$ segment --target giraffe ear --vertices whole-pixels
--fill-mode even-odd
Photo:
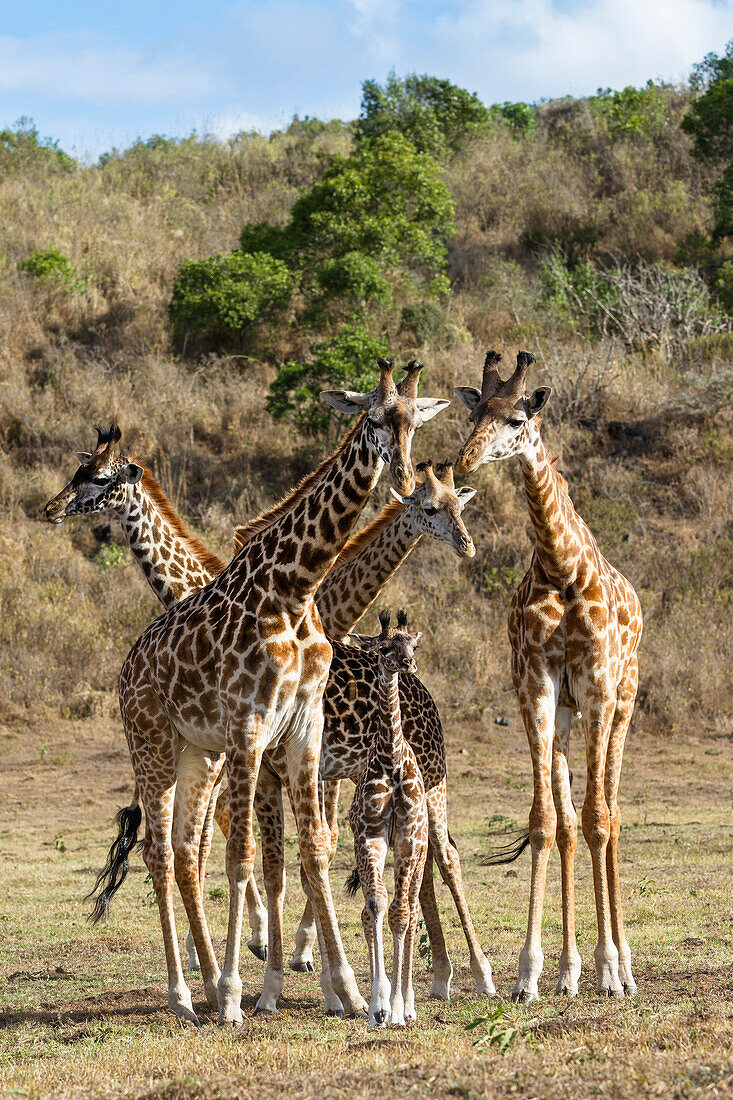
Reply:
[[[144,472],[144,468],[133,462],[129,462],[123,470],[123,476],[125,481],[130,484],[137,484],[142,479]]]
[[[552,391],[550,387],[540,387],[534,391],[530,398],[527,399],[525,405],[529,419],[534,418],[546,404],[550,396]]]
[[[472,411],[480,401],[481,397],[480,391],[471,387],[456,387],[453,392],[467,408]]]
[[[76,457],[81,465],[86,465],[90,462],[92,457],[91,453],[85,452],[76,452]]]
[[[351,391],[339,390],[327,390],[320,393],[320,399],[331,406],[339,412],[346,415],[354,415],[362,411],[369,406],[373,398],[373,393],[362,394]]]
[[[367,650],[371,648],[374,641],[374,638],[353,632],[351,632],[345,636],[349,641],[353,641],[358,647],[364,650]]]
[[[390,492],[395,499],[402,504],[409,504],[409,498],[402,497],[390,484]]]
[[[416,402],[417,407],[421,414],[423,422],[430,420],[441,411],[450,405],[450,401],[447,399],[425,397],[423,398],[418,398]]]
[[[463,507],[464,505],[476,495],[477,490],[467,486],[463,486],[456,491],[457,498]]]

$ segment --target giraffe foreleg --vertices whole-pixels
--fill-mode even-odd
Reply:
[[[420,886],[424,873],[428,851],[427,834],[427,820],[422,830],[423,840],[422,849],[410,883],[409,894],[410,918],[405,943],[403,969],[403,995],[405,1020],[416,1021],[415,1001],[412,975],[413,971],[415,938],[420,906],[419,898],[420,892]]]
[[[559,707],[557,711],[552,763],[552,790],[557,818],[557,840],[561,863],[562,891],[563,943],[559,964],[559,976],[555,994],[573,997],[577,996],[581,962],[576,943],[575,926],[574,870],[577,841],[577,814],[573,803],[568,762],[570,731],[572,712],[568,707]]]
[[[356,1015],[366,1007],[359,993],[353,971],[345,956],[332,899],[328,874],[328,854],[318,797],[318,770],[323,724],[323,713],[320,706],[311,714],[307,732],[299,736],[288,739],[285,745],[287,756],[290,789],[293,796],[302,862],[310,885],[317,915],[323,935],[325,955],[328,961],[332,986],[348,1015]]]
[[[282,925],[285,888],[284,839],[284,826],[282,796],[282,785],[279,779],[264,762],[259,774],[255,797],[255,809],[260,829],[261,841],[263,874],[268,904],[268,948],[266,952],[267,962],[262,991],[256,1006],[256,1013],[276,1013],[278,999],[283,989],[283,938]]]
[[[528,1002],[539,999],[538,984],[544,961],[541,944],[541,930],[548,861],[556,830],[556,817],[551,788],[551,769],[556,703],[555,686],[547,677],[538,684],[533,684],[531,693],[523,689],[518,692],[521,711],[528,739],[532,760],[534,795],[529,817],[530,842],[532,854],[531,883],[527,934],[519,959],[519,972],[512,994],[513,1001]]]
[[[255,843],[253,831],[254,801],[262,754],[267,738],[267,720],[260,714],[249,714],[243,728],[230,719],[228,723],[226,752],[230,798],[229,809],[229,823],[226,851],[226,867],[230,890],[230,896],[225,959],[218,985],[219,1009],[218,1021],[220,1025],[239,1025],[242,1021],[241,1002],[242,984],[239,972],[239,962],[241,943],[241,930],[247,882],[253,872],[255,853]]]
[[[368,1008],[370,1030],[376,1027],[384,1027],[390,1020],[390,999],[391,991],[384,960],[383,924],[389,901],[382,877],[388,849],[388,835],[364,837],[355,832],[354,845],[356,864],[364,898],[364,906],[361,917],[369,954],[371,986],[370,1001]]]
[[[268,929],[267,923],[268,919],[267,910],[262,900],[253,874],[247,882],[245,897],[249,923],[252,934],[247,944],[248,949],[260,960],[266,961],[267,955]],[[216,821],[225,839],[228,835],[229,815],[229,790],[226,786],[219,794],[215,804],[214,815]]]
[[[610,733],[615,707],[609,700],[604,699],[583,709],[588,772],[582,816],[583,833],[591,852],[598,931],[598,940],[594,953],[597,976],[597,992],[602,997],[623,997],[624,991],[619,976],[619,953],[612,934],[607,868],[607,854],[611,832],[611,819],[605,791],[605,768]]]
[[[634,995],[637,987],[631,969],[631,954],[624,930],[618,860],[618,841],[620,832],[621,818],[618,802],[618,791],[625,743],[633,711],[638,685],[638,663],[635,655],[628,667],[618,690],[617,704],[608,745],[605,778],[605,792],[610,814],[610,834],[606,857],[609,897],[613,938],[619,954],[619,978],[627,994]]]
[[[409,823],[403,835],[394,836],[394,896],[388,911],[388,920],[393,939],[393,964],[390,1005],[390,1024],[405,1027],[405,995],[409,981],[409,974],[406,979],[406,944],[412,920],[412,879],[424,868],[426,846],[423,837]],[[414,894],[418,895],[419,891],[415,889]]]
[[[217,801],[217,797],[221,789],[221,784],[224,772],[222,756],[222,765],[212,791],[202,829],[198,855],[199,883],[200,895],[203,900],[207,862],[210,854],[213,836],[213,827]],[[188,971],[199,971],[201,968],[192,930],[189,928],[186,940],[186,950],[189,956]]]
[[[206,998],[211,1007],[218,1008],[217,985],[220,974],[206,920],[201,896],[199,855],[201,850],[202,834],[206,819],[211,817],[211,796],[223,764],[223,757],[212,756],[193,744],[183,742],[179,756],[172,836],[175,875],[189,922],[197,954],[200,960]]]
[[[438,866],[442,878],[450,890],[458,913],[469,950],[470,966],[478,995],[495,996],[491,967],[477,937],[465,895],[459,855],[449,833],[447,819],[446,778],[426,793],[430,842],[430,849]]]
[[[297,972],[313,972],[315,968],[313,957],[313,947],[316,940],[317,932],[314,910],[304,878],[304,873],[301,866],[301,879],[306,898],[305,908],[295,938],[295,947],[289,963],[290,968]],[[328,780],[323,783],[323,811],[329,838],[329,867],[332,862],[338,846],[338,804],[340,789],[340,780]]]

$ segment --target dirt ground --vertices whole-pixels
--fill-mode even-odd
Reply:
[[[195,1007],[206,1023],[198,1032],[182,1026],[167,1011],[164,960],[157,910],[138,856],[108,924],[93,931],[85,921],[87,893],[113,834],[113,814],[133,789],[126,749],[111,705],[98,717],[76,721],[23,717],[0,729],[0,856],[3,884],[0,906],[0,1091],[13,1096],[248,1097],[382,1097],[413,1094],[444,1097],[732,1096],[733,1092],[733,910],[732,899],[733,779],[729,739],[710,734],[630,739],[622,785],[622,884],[638,997],[607,1004],[595,998],[592,953],[595,937],[589,853],[581,840],[578,851],[578,929],[584,968],[578,1000],[566,1002],[553,995],[561,938],[559,862],[553,853],[545,913],[543,1001],[517,1009],[509,999],[525,925],[530,860],[525,857],[509,868],[487,868],[480,863],[499,830],[525,821],[531,799],[529,755],[514,711],[507,703],[508,729],[496,725],[488,712],[475,729],[444,718],[448,747],[450,824],[459,849],[474,919],[492,964],[500,1002],[476,999],[457,915],[445,886],[437,891],[454,967],[453,998],[449,1004],[427,1000],[431,978],[425,957],[416,959],[417,1024],[370,1034],[364,1021],[323,1019],[317,975],[287,974],[279,1016],[268,1020],[252,1016],[264,966],[246,951],[242,962],[245,1022],[240,1030],[226,1032],[214,1026],[197,975],[190,976]],[[348,900],[342,888],[351,865],[351,836],[345,827],[332,878],[345,945],[363,992],[368,990],[368,965],[359,916],[360,902]],[[217,837],[205,892],[216,949],[221,954],[227,918],[222,838]],[[302,906],[293,829],[290,821],[286,929],[289,948]],[[575,740],[576,799],[583,800],[580,731]],[[344,816],[352,793],[346,784]]]

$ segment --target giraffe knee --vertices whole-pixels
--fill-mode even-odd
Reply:
[[[604,800],[602,805],[597,803],[583,805],[582,824],[584,838],[591,849],[603,848],[607,845],[610,838],[611,827],[609,810]]]
[[[540,801],[535,799],[530,812],[529,821],[529,829],[530,843],[533,851],[540,852],[551,848],[554,842],[557,828],[557,815],[551,796]]]

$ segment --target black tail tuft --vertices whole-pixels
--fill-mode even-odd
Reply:
[[[356,866],[349,876],[345,885],[345,890],[350,897],[355,897],[360,887],[360,879],[358,869]]]
[[[510,863],[516,860],[530,844],[530,834],[528,829],[522,831],[511,840],[502,845],[495,848],[493,852],[482,859],[480,864],[490,866],[496,866]]]
[[[455,850],[457,853],[458,851],[457,846],[452,836],[449,831],[448,834],[448,840],[450,844]]]
[[[128,857],[135,847],[140,847],[142,842],[138,843],[137,836],[142,820],[142,810],[135,801],[131,806],[124,807],[117,813],[118,835],[110,847],[105,865],[97,877],[94,887],[84,900],[94,899],[94,904],[88,919],[94,925],[108,916],[111,900],[126,878],[128,871]]]

